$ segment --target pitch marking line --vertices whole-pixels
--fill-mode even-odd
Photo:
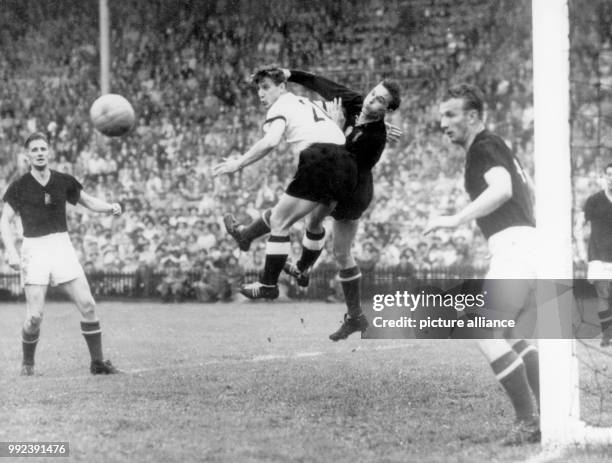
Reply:
[[[308,359],[332,355],[340,355],[357,352],[372,352],[390,350],[397,350],[407,348],[413,348],[412,344],[399,344],[395,345],[383,345],[370,348],[361,348],[357,347],[350,350],[336,351],[297,352],[289,354],[265,354],[243,359],[232,359],[212,360],[194,363],[190,363],[169,365],[161,365],[143,368],[131,369],[119,369],[126,374],[137,374],[168,370],[186,370],[215,365],[249,363],[256,363],[283,360],[297,360]],[[28,381],[36,380],[45,381],[52,381],[75,380],[85,377],[85,374],[80,375],[48,377],[43,374],[27,378]],[[4,382],[0,380],[0,385]]]
[[[400,345],[381,346],[377,346],[373,348],[356,348],[349,351],[340,352],[328,351],[300,352],[289,354],[275,354],[259,355],[251,358],[243,359],[210,360],[211,361],[188,364],[161,366],[128,370],[125,372],[133,374],[157,371],[172,369],[176,370],[196,368],[211,365],[234,363],[255,363],[282,360],[294,360],[319,357],[329,355],[333,355],[357,352],[372,352],[388,350],[394,350],[412,347],[410,344],[398,344]]]

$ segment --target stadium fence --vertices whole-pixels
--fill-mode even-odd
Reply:
[[[486,267],[460,266],[414,270],[395,267],[362,269],[362,296],[366,299],[377,293],[392,293],[398,290],[410,289],[414,283],[435,285],[446,280],[470,278],[482,278],[486,271]],[[160,295],[157,289],[168,275],[164,272],[138,271],[129,273],[121,272],[101,272],[89,273],[87,277],[93,293],[97,300],[114,299],[158,299]],[[309,288],[299,288],[289,277],[281,279],[281,285],[285,286],[290,297],[311,300],[324,300],[341,294],[336,268],[316,269],[311,275]],[[23,290],[18,273],[0,273],[0,300],[11,300],[23,298]],[[187,273],[179,277],[189,289],[196,281],[202,281],[206,276],[206,272],[196,271]],[[260,273],[254,269],[243,274],[243,282],[255,281]],[[51,289],[49,296],[53,298],[57,293]]]

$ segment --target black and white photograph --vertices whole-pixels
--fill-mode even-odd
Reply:
[[[602,0],[0,0],[0,459],[85,462],[235,462],[602,463],[612,461],[612,2]]]

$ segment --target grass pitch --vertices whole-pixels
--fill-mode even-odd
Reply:
[[[361,340],[357,337],[334,344],[326,336],[338,327],[344,309],[340,304],[307,303],[168,304],[115,302],[99,304],[105,354],[126,374],[95,378],[88,373],[89,359],[76,310],[67,304],[51,303],[46,310],[37,355],[37,377],[20,378],[20,331],[24,304],[0,305],[0,441],[70,441],[70,461],[189,462],[506,462],[523,461],[540,450],[536,444],[512,449],[498,445],[513,421],[513,412],[485,362],[470,341]],[[610,455],[605,449],[555,460],[579,462],[609,462]]]

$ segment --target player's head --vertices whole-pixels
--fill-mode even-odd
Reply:
[[[605,166],[604,171],[607,189],[612,191],[612,163],[609,163]]]
[[[24,143],[24,147],[26,148],[26,155],[30,165],[35,169],[42,170],[46,168],[48,164],[49,149],[47,137],[42,132],[34,132],[28,136]]]
[[[482,92],[475,86],[468,84],[459,84],[448,89],[440,106],[440,123],[442,131],[449,137],[452,142],[461,145],[465,145],[470,137],[476,130],[480,130],[483,122],[484,104],[484,98]]]
[[[391,80],[385,79],[375,87],[365,96],[362,109],[365,115],[375,118],[382,118],[387,112],[391,112],[398,108],[401,100],[400,93],[400,88],[398,83]]]
[[[287,78],[283,70],[277,67],[268,67],[257,70],[252,77],[252,81],[258,88],[258,95],[261,101],[266,107],[270,107],[282,94],[286,92],[286,86]]]

